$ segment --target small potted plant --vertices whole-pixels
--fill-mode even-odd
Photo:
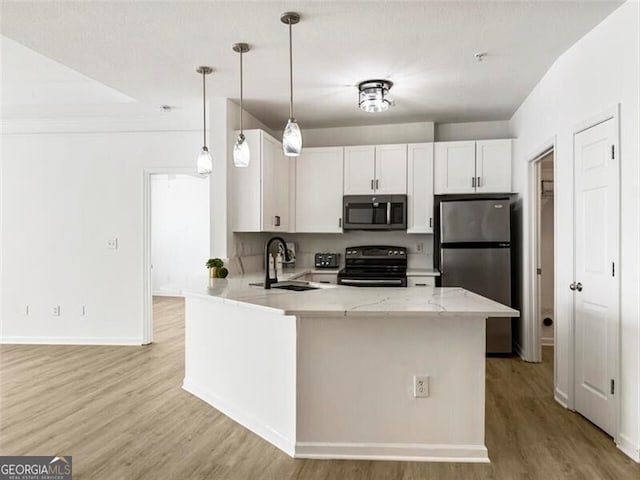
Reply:
[[[226,278],[228,274],[228,269],[224,267],[224,262],[219,258],[211,258],[206,262],[206,266],[209,270],[210,278]]]

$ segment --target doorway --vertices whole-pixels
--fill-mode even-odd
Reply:
[[[198,175],[194,169],[174,168],[160,168],[144,170],[144,256],[143,280],[144,290],[143,321],[143,344],[152,343],[154,336],[154,301],[163,297],[182,296],[182,291],[197,278],[206,276],[205,262],[209,255],[210,221],[209,178]]]
[[[550,365],[549,371],[553,372],[555,328],[555,214],[554,151],[550,150],[535,161],[535,172],[537,189],[536,193],[536,230],[535,234],[537,239],[536,272],[536,278],[538,297],[535,314],[535,321],[539,324],[541,361]]]

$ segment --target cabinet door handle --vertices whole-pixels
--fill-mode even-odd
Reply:
[[[481,177],[478,176],[477,179],[476,185],[477,187],[481,187]]]
[[[429,219],[429,227],[432,228],[433,226],[433,219],[431,216]]]
[[[279,227],[281,223],[280,216],[277,216],[277,214],[274,218],[274,226]]]
[[[472,177],[472,188],[475,188],[476,186],[476,178],[474,177]]]
[[[377,178],[375,181],[375,187],[377,191],[379,188],[379,181]]]
[[[338,224],[341,229],[342,227],[342,219],[340,216]]]
[[[371,190],[374,190],[374,181],[372,178],[371,183]]]

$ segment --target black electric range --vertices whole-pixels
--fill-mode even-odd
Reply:
[[[345,252],[345,267],[338,274],[338,284],[342,285],[370,287],[374,286],[389,287],[393,286],[402,287],[407,287],[407,252],[405,247],[376,245],[378,246],[368,246],[348,247]]]

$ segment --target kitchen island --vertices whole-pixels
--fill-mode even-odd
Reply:
[[[485,409],[485,318],[490,316],[517,317],[515,310],[460,288],[366,288],[316,284],[318,289],[300,292],[249,286],[260,278],[246,276],[227,280],[212,280],[208,286],[186,290],[185,380],[182,387],[295,458],[331,458],[487,462],[489,458],[484,439]],[[417,397],[414,376],[427,377],[426,382]]]

